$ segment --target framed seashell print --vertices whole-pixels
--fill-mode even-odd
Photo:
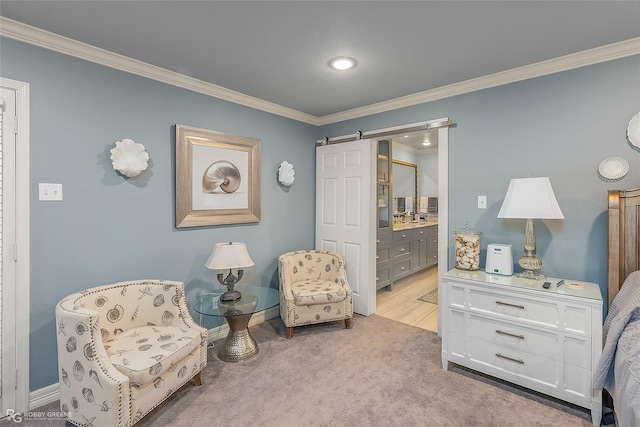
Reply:
[[[260,222],[260,140],[214,131],[176,124],[176,228]]]

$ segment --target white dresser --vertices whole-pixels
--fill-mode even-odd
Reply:
[[[449,361],[577,405],[591,410],[593,424],[599,426],[602,414],[601,392],[592,390],[592,377],[602,352],[602,297],[598,284],[565,280],[565,286],[555,287],[560,278],[548,278],[541,281],[489,274],[482,271],[465,271],[453,269],[442,276],[442,300],[446,307],[443,313],[442,342],[442,364],[445,371]],[[542,287],[544,281],[552,282],[549,290]],[[569,286],[576,283],[582,287]]]

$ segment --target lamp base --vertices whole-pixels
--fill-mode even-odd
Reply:
[[[536,280],[540,280],[545,278],[545,276],[537,271],[542,268],[542,262],[535,254],[535,243],[529,245],[525,244],[525,255],[519,259],[519,264],[523,271],[517,275],[519,277]]]
[[[235,290],[231,290],[226,292],[221,295],[220,300],[225,302],[236,301],[240,299],[241,298],[241,294],[240,292]]]
[[[542,280],[546,278],[545,274],[535,272],[535,271],[530,270],[526,270],[522,272],[515,275],[519,277],[527,279],[538,280]]]

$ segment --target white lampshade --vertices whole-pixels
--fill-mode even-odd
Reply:
[[[251,258],[244,243],[236,242],[227,242],[225,243],[217,243],[215,248],[205,265],[208,269],[219,270],[248,267],[255,265]]]
[[[502,218],[545,219],[564,219],[564,216],[559,206],[555,196],[548,177],[532,178],[512,179],[510,183],[503,203],[497,217]]]

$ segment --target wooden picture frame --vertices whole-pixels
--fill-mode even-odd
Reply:
[[[214,131],[176,124],[176,228],[253,223],[260,221],[260,140]]]

